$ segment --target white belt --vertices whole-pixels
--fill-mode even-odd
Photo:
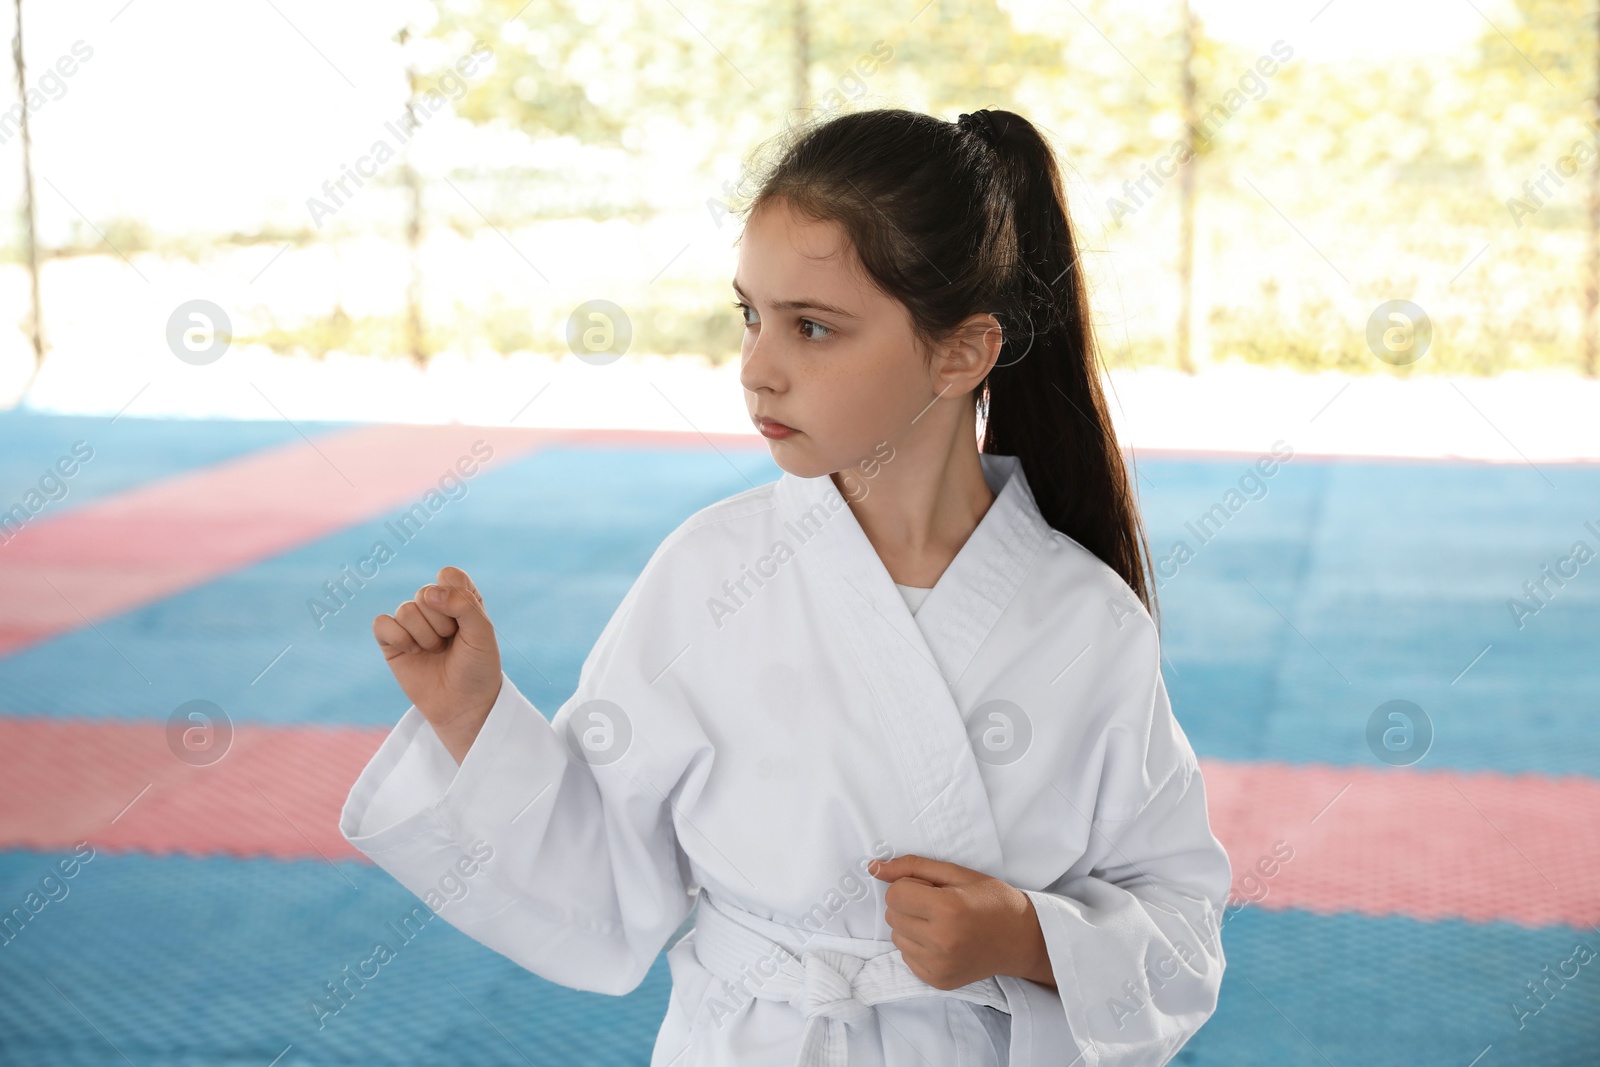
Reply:
[[[695,950],[703,966],[723,981],[730,995],[741,991],[761,999],[787,1002],[805,1015],[806,1021],[795,1067],[847,1067],[847,1027],[858,1027],[875,1016],[875,1005],[928,996],[949,996],[1009,1012],[1007,999],[993,976],[949,991],[922,982],[910,969],[893,942],[822,934],[760,918],[726,902],[714,902],[702,887],[694,935]],[[813,938],[829,946],[795,951],[789,947]]]

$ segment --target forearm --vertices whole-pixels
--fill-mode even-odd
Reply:
[[[1018,920],[1012,941],[1011,967],[1003,973],[1033,981],[1052,989],[1056,989],[1056,982],[1041,924],[1031,899],[1023,894],[1026,905],[1025,912]]]

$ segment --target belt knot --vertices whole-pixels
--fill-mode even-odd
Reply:
[[[875,1007],[860,997],[855,981],[866,961],[859,957],[836,951],[814,950],[800,953],[803,966],[803,981],[789,1002],[809,1020],[816,1018],[836,1019],[854,1028],[871,1019]]]

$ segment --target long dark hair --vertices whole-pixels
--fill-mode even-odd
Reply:
[[[916,336],[929,350],[969,316],[992,311],[1002,324],[1004,340],[998,360],[977,392],[981,452],[1017,455],[1044,519],[1114,569],[1155,618],[1157,612],[1148,546],[1133,490],[1102,392],[1098,354],[1086,288],[1054,152],[1034,125],[1013,111],[989,110],[993,138],[971,126],[900,108],[849,112],[791,130],[757,151],[757,190],[738,212],[744,218],[778,197],[803,217],[838,222],[846,232],[866,271],[878,287],[907,306]]]

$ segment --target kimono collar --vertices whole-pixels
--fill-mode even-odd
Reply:
[[[915,647],[925,642],[948,685],[960,677],[1027,575],[1041,549],[1049,542],[1053,532],[1039,510],[1016,455],[979,453],[981,469],[995,499],[913,617],[883,563],[829,475],[803,479],[784,471],[777,488],[777,504],[784,522],[799,541],[818,537],[842,577]]]

